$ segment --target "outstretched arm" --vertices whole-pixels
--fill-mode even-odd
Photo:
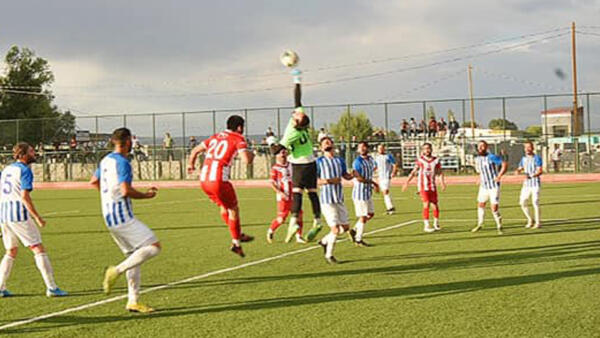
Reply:
[[[195,147],[191,152],[188,163],[188,172],[191,173],[195,170],[195,165],[198,155],[206,151],[206,147],[204,143],[201,143],[201,144]]]
[[[405,191],[407,190],[409,184],[416,175],[417,171],[418,171],[418,167],[415,167],[410,173],[406,182],[404,183],[403,188],[402,190]]]

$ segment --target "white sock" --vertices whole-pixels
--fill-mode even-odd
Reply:
[[[536,225],[540,225],[541,219],[539,202],[534,202],[533,205],[534,212],[535,218],[535,223]]]
[[[325,257],[329,258],[333,256],[333,251],[335,244],[337,236],[332,232],[331,232],[325,237],[328,237],[327,242],[326,252]]]
[[[136,250],[116,267],[118,273],[122,273],[128,270],[138,266],[144,262],[155,256],[160,252],[159,248],[153,245],[147,245]]]
[[[525,204],[527,203],[522,203],[521,206],[521,208],[523,212],[527,219],[527,224],[532,224],[532,219],[527,205]]]
[[[240,246],[241,244],[240,240],[234,239],[232,239],[232,244],[234,244],[236,246]]]
[[[438,218],[434,218],[434,228],[438,228],[439,226],[439,220]]]
[[[495,220],[498,229],[500,229],[502,226],[502,221],[501,216],[499,212],[500,211],[495,211],[497,212],[492,212],[494,220]]]
[[[46,253],[39,253],[34,255],[34,258],[36,265],[42,276],[47,288],[53,290],[57,288],[54,278],[53,271],[50,261]]]
[[[11,272],[13,264],[14,264],[14,258],[8,255],[5,255],[0,263],[0,291],[6,289],[6,282]]]
[[[356,241],[361,241],[364,230],[364,223],[359,220],[355,225],[356,233],[355,237]]]
[[[386,208],[386,210],[390,210],[390,209],[394,208],[391,197],[391,194],[386,194],[388,195],[384,195],[384,201]]]
[[[268,233],[271,234],[273,233],[273,230],[270,228],[268,228]]]
[[[478,225],[481,226],[483,225],[484,221],[485,209],[480,207],[479,206],[477,211],[478,215]]]
[[[297,217],[293,216],[291,218],[290,216],[289,226],[291,227],[296,224],[297,224]]]
[[[296,239],[302,239],[302,236],[298,233],[296,233]]]
[[[424,225],[424,229],[426,229],[430,228],[430,224],[428,219],[424,219],[423,221]]]
[[[128,285],[128,304],[135,304],[138,302],[139,294],[141,283],[141,269],[139,265],[126,271],[126,277]]]

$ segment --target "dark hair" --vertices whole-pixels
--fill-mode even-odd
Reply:
[[[478,144],[479,143],[485,143],[483,144],[488,145],[487,141],[483,140],[479,140]]]
[[[304,129],[308,127],[310,123],[310,121],[309,117],[305,114],[304,114],[301,119],[302,120],[298,121],[296,128],[299,129]]]
[[[369,147],[369,145],[367,141],[361,141],[357,144],[359,145],[363,144],[367,147]]]
[[[334,143],[333,139],[329,136],[325,136],[323,137],[319,140],[319,144],[322,144],[323,141],[327,139],[331,141],[333,143]]]
[[[232,131],[236,131],[239,126],[244,127],[244,118],[238,115],[231,115],[227,120],[227,129],[231,130]]]
[[[527,144],[531,145],[533,148],[534,145],[532,141],[530,140],[528,140],[524,142],[524,145]]]
[[[27,152],[31,146],[31,145],[25,142],[18,142],[13,148],[13,157],[16,161],[17,160],[24,156]]]
[[[272,145],[271,145],[270,149],[272,154],[275,155],[279,154],[282,150],[286,149],[283,145],[276,143]]]
[[[117,144],[122,145],[132,136],[131,131],[127,128],[122,127],[124,128],[119,128],[113,131],[111,138],[111,142],[116,145]]]
[[[428,147],[433,148],[432,144],[428,142],[426,142],[423,144],[423,148],[425,146],[430,146]]]

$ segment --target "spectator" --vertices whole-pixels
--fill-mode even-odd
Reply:
[[[170,161],[174,160],[174,154],[173,150],[174,144],[175,143],[169,132],[166,132],[163,141],[163,147],[166,151],[166,161]]]
[[[554,149],[551,155],[551,159],[553,163],[554,171],[555,172],[559,172],[560,164],[562,153],[562,151],[559,144],[554,144]]]
[[[401,125],[401,136],[403,140],[406,140],[408,138],[409,134],[409,123],[404,119],[403,118]]]
[[[440,119],[437,124],[438,133],[443,142],[445,139],[447,127],[447,125],[443,117]]]
[[[338,146],[339,156],[344,159],[346,158],[347,145],[345,141],[343,136],[340,136],[339,139]]]
[[[75,151],[77,148],[77,141],[75,136],[72,136],[70,141],[69,144],[69,148],[71,151]]]
[[[450,120],[449,126],[450,136],[449,138],[451,142],[454,142],[454,140],[458,132],[459,126],[458,122],[456,121],[454,117],[451,117]]]
[[[197,140],[196,140],[195,136],[190,136],[189,138],[188,145],[188,149],[190,149],[190,150],[196,147],[198,144]]]
[[[427,125],[425,121],[425,120],[422,119],[419,125],[419,129],[418,130],[419,134],[423,133],[423,136],[426,136],[427,132]]]
[[[265,137],[266,135],[267,139],[267,141],[269,137],[273,137],[275,135],[271,127],[269,126],[266,131]]]
[[[436,120],[435,117],[432,116],[428,124],[428,137],[436,137],[437,135],[438,125]]]
[[[267,136],[266,139],[266,143],[270,146],[276,143],[277,143],[277,137],[273,134],[274,135]]]
[[[410,118],[410,133],[412,137],[417,137],[418,133],[417,123],[415,119],[414,118]]]
[[[317,140],[320,144],[321,139],[322,139],[328,136],[328,135],[325,129],[324,128],[320,128],[317,139]]]

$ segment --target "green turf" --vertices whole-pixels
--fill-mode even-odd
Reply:
[[[347,242],[339,243],[334,254],[343,263],[333,267],[324,263],[321,248],[145,294],[142,300],[160,310],[151,316],[125,313],[123,300],[13,328],[5,332],[47,337],[86,336],[211,336],[408,336],[514,336],[525,337],[560,336],[581,337],[598,335],[600,324],[598,301],[600,293],[600,222],[587,219],[600,217],[600,184],[545,185],[542,196],[543,219],[548,220],[542,230],[525,230],[518,202],[518,185],[503,186],[501,212],[506,220],[504,236],[496,236],[491,215],[487,214],[487,228],[474,235],[468,231],[474,225],[476,186],[452,186],[441,195],[443,227],[442,233],[424,234],[420,222],[365,237],[374,247],[357,249]],[[156,200],[134,202],[137,216],[152,228],[163,244],[162,254],[142,267],[142,280],[145,288],[277,255],[307,247],[296,243],[284,244],[285,226],[276,233],[277,244],[267,245],[264,236],[275,210],[274,194],[268,189],[239,189],[244,231],[257,237],[256,241],[245,246],[247,257],[243,260],[229,252],[229,233],[221,223],[217,209],[197,190],[162,190]],[[122,256],[101,222],[97,192],[91,191],[36,191],[33,196],[40,210],[47,215],[48,227],[43,230],[43,238],[54,267],[57,283],[73,295],[63,299],[48,299],[30,253],[22,247],[8,285],[16,297],[0,300],[0,325],[106,299],[100,290],[103,267],[120,262]],[[398,215],[383,217],[383,201],[377,195],[375,219],[367,224],[366,231],[420,219],[420,203],[414,194],[393,189]],[[125,283],[122,278],[117,284],[117,295],[124,292]],[[348,199],[346,203],[353,214],[352,202]]]

